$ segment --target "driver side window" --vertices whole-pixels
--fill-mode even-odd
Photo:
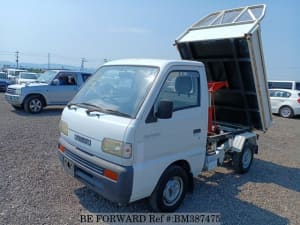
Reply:
[[[173,71],[169,73],[169,74],[162,88],[157,101],[164,100],[173,101],[173,112],[176,111],[188,108],[196,107],[200,106],[200,74],[196,71]]]
[[[72,73],[63,73],[65,72],[61,73],[57,76],[57,78],[59,81],[59,85],[77,85],[76,78],[76,74]]]

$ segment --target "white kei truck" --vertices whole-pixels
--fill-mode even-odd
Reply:
[[[259,23],[265,15],[265,4],[215,12],[205,17],[193,25],[175,40],[175,44],[183,60],[127,59],[113,61],[103,64],[84,85],[69,104],[64,108],[59,126],[61,131],[58,146],[59,158],[65,171],[105,198],[122,205],[144,198],[148,198],[153,211],[170,212],[176,210],[182,202],[187,192],[193,190],[193,179],[203,171],[212,170],[226,162],[231,163],[237,173],[246,173],[251,166],[254,154],[258,152],[258,133],[267,131],[272,121]]]

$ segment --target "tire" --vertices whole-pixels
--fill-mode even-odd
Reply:
[[[245,143],[243,148],[242,152],[234,152],[232,157],[232,161],[233,167],[235,171],[236,172],[241,174],[246,173],[248,172],[252,164],[253,159],[254,157],[254,153],[252,149],[249,144],[250,143]]]
[[[188,176],[186,171],[181,167],[176,165],[172,165],[164,172],[149,199],[150,204],[153,210],[157,212],[172,212],[176,210],[180,205],[184,198],[187,191],[188,183]]]
[[[280,116],[284,118],[290,118],[294,116],[293,109],[291,107],[287,106],[282,106],[279,111]]]
[[[37,95],[34,95],[27,97],[24,102],[24,107],[25,111],[29,113],[36,114],[41,112],[43,108],[43,102],[41,97]]]

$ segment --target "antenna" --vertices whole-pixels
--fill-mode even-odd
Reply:
[[[16,53],[16,67],[19,68],[19,51],[14,52]]]
[[[81,71],[85,70],[84,69],[84,63],[88,61],[84,58],[82,58],[81,61]]]
[[[48,71],[50,68],[50,53],[48,53]]]

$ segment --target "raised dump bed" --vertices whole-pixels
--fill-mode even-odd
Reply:
[[[265,12],[265,5],[257,5],[215,12],[210,14],[194,24],[175,40],[175,44],[178,49],[182,59],[201,61],[205,64],[208,81],[228,81],[230,87],[221,89],[215,94],[215,105],[217,121],[245,126],[249,128],[265,131],[270,127],[272,119],[268,94],[266,73],[264,61],[260,29],[260,22],[264,16]]]

